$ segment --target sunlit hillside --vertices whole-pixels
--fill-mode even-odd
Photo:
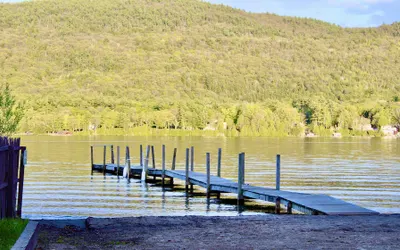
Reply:
[[[104,133],[118,130],[133,131],[138,128],[161,128],[193,130],[206,128],[230,135],[300,135],[308,128],[319,134],[330,134],[334,129],[350,135],[367,123],[378,129],[384,125],[400,123],[400,23],[367,29],[348,29],[311,19],[282,17],[269,14],[251,14],[228,7],[191,0],[49,0],[10,4],[0,4],[0,84],[9,83],[16,96],[25,102],[26,112],[20,130],[36,132],[91,130],[100,129]]]

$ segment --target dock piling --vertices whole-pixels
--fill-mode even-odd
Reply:
[[[186,148],[186,160],[185,171],[179,170],[175,170],[176,166],[176,160],[177,148],[174,148],[174,153],[172,163],[172,170],[166,170],[165,153],[165,145],[162,145],[162,169],[149,168],[149,158],[151,147],[147,146],[146,151],[146,155],[143,154],[142,167],[136,165],[131,167],[131,159],[128,145],[126,149],[125,165],[123,169],[123,177],[127,178],[128,184],[130,181],[130,176],[135,177],[141,175],[143,190],[146,190],[146,181],[148,176],[153,176],[162,177],[163,188],[165,184],[165,178],[170,178],[169,184],[173,186],[173,182],[176,178],[185,182],[186,186],[186,199],[189,200],[188,189],[188,185],[195,184],[206,189],[207,197],[207,211],[209,211],[210,197],[211,193],[230,193],[237,194],[237,208],[239,213],[243,212],[245,198],[257,199],[274,203],[274,209],[276,214],[286,212],[290,215],[295,209],[302,213],[316,215],[320,214],[329,215],[375,215],[380,213],[325,195],[320,195],[308,194],[286,191],[281,191],[269,188],[259,187],[245,184],[245,153],[240,153],[238,159],[238,177],[237,182],[228,179],[224,179],[219,176],[211,176],[211,160],[210,153],[206,153],[206,173],[198,172],[190,172],[191,164],[190,159],[193,159],[193,169],[194,167],[194,157],[190,157],[190,148]],[[111,164],[106,162],[106,154],[108,145],[91,145],[91,156],[92,172],[94,170],[105,173],[116,174],[119,180],[119,173],[121,161],[121,149],[118,145],[116,150],[117,164]],[[103,147],[103,160],[97,164],[93,162],[95,147]],[[277,155],[277,182],[277,189],[280,189],[280,155]],[[218,152],[220,162],[221,149]],[[219,161],[218,168],[222,165]],[[21,152],[21,158],[25,153]],[[21,161],[21,167],[24,167]]]
[[[210,186],[211,181],[210,183],[211,178],[210,177],[211,173],[210,168],[210,153],[206,153],[206,168],[207,180],[206,187],[207,199],[211,198],[210,197],[210,193],[211,189],[210,190],[211,184]]]
[[[175,170],[176,166],[176,160],[177,148],[174,148],[172,163],[171,170]],[[170,185],[173,186],[174,184],[174,179],[172,176],[170,179]]]
[[[151,152],[152,162],[152,167],[155,168],[156,168],[155,161],[155,154],[154,147],[152,144],[151,148]]]
[[[126,147],[126,160],[127,166],[126,177],[129,181],[130,177],[131,167],[130,150],[128,146],[126,146]]]
[[[116,170],[117,174],[117,179],[119,179],[119,175],[120,161],[120,146],[117,146],[117,166]]]
[[[171,170],[175,170],[176,168],[176,160],[177,148],[174,148],[173,157]]]
[[[194,148],[192,145],[191,149],[190,166],[190,171],[193,172],[194,172]],[[190,184],[190,192],[193,193],[193,184]]]
[[[239,153],[238,166],[238,205],[240,206],[244,204],[243,189],[242,185],[243,186],[245,179],[244,177],[245,173],[245,153],[241,153],[240,155]]]
[[[148,145],[146,149],[146,156],[144,160],[144,164],[142,172],[141,180],[142,182],[146,182],[148,173],[149,153],[150,155],[150,146]]]
[[[104,145],[103,156],[103,175],[107,174],[106,173],[106,145]]]
[[[114,164],[115,163],[114,158],[114,146],[112,145],[110,146],[111,158],[111,164]]]
[[[152,166],[155,170],[156,167],[155,160],[155,154],[154,145],[151,146],[152,161]],[[153,179],[153,181],[156,181],[156,177],[154,174]]]
[[[221,162],[222,154],[222,150],[220,147],[218,150],[218,156],[217,171],[217,176],[220,177],[221,177]]]
[[[93,171],[94,161],[94,157],[93,146],[91,146],[91,175],[93,175]]]
[[[140,166],[143,167],[143,147],[144,146],[140,145]]]
[[[280,156],[279,153],[276,157],[276,190],[280,190]]]
[[[186,148],[186,156],[185,173],[185,177],[186,175],[185,182],[185,187],[186,193],[188,193],[189,183],[189,148]]]
[[[165,145],[162,145],[162,185],[164,188],[165,180]]]

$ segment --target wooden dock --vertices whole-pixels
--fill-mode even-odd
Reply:
[[[150,168],[148,166],[149,160],[150,146],[147,147],[146,156],[143,156],[142,146],[140,152],[140,164],[131,167],[130,161],[129,148],[127,148],[125,159],[128,159],[123,167],[119,163],[119,146],[117,150],[117,164],[115,164],[113,146],[111,146],[111,163],[106,163],[106,146],[103,146],[103,164],[93,164],[93,145],[91,148],[92,170],[101,171],[105,174],[107,173],[116,175],[122,177],[125,168],[125,177],[138,177],[145,181],[150,177],[157,178],[161,178],[162,184],[165,185],[165,179],[169,178],[169,185],[173,185],[175,178],[184,181],[187,192],[193,191],[193,184],[206,189],[207,198],[212,194],[229,193],[237,194],[238,198],[238,204],[243,204],[245,198],[254,199],[275,203],[275,212],[280,214],[282,206],[285,206],[287,213],[291,214],[293,209],[303,214],[319,215],[375,215],[379,213],[332,197],[320,194],[310,194],[286,191],[280,190],[280,156],[277,156],[277,184],[275,189],[248,185],[244,181],[245,157],[244,153],[239,154],[238,167],[238,183],[221,177],[221,148],[218,152],[218,163],[217,176],[210,175],[210,154],[206,153],[206,173],[199,173],[194,171],[193,154],[193,146],[191,149],[191,158],[189,155],[189,149],[186,149],[186,159],[185,170],[175,170],[177,148],[174,152],[171,169],[165,169],[165,145],[162,149],[162,169]],[[154,147],[151,147],[153,164],[154,167]]]

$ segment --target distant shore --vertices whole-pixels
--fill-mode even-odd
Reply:
[[[292,215],[273,215],[267,214],[263,216],[213,217],[190,216],[174,217],[140,217],[107,219],[91,218],[70,223],[63,221],[44,221],[40,227],[38,249],[179,249],[397,249],[400,244],[400,215],[356,216],[314,216]]]
[[[50,136],[114,136],[196,136],[203,137],[201,136],[224,137],[259,137],[282,138],[338,138],[336,139],[345,138],[375,138],[396,139],[400,139],[400,132],[395,135],[385,135],[375,132],[371,134],[347,134],[333,133],[329,135],[305,134],[296,136],[290,135],[251,135],[229,134],[214,131],[190,130],[155,130],[137,132],[135,131],[106,131],[94,132],[84,131],[77,132],[63,131],[55,133],[33,133],[29,132],[25,133],[17,133],[16,136],[41,136],[45,135]]]

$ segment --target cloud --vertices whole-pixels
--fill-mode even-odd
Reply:
[[[300,0],[226,0],[208,0],[214,3],[220,3],[253,12],[267,12],[291,16],[308,17],[326,21],[347,27],[363,27],[380,26],[383,22],[390,23],[400,20],[400,16],[396,13],[400,13],[400,0]]]

